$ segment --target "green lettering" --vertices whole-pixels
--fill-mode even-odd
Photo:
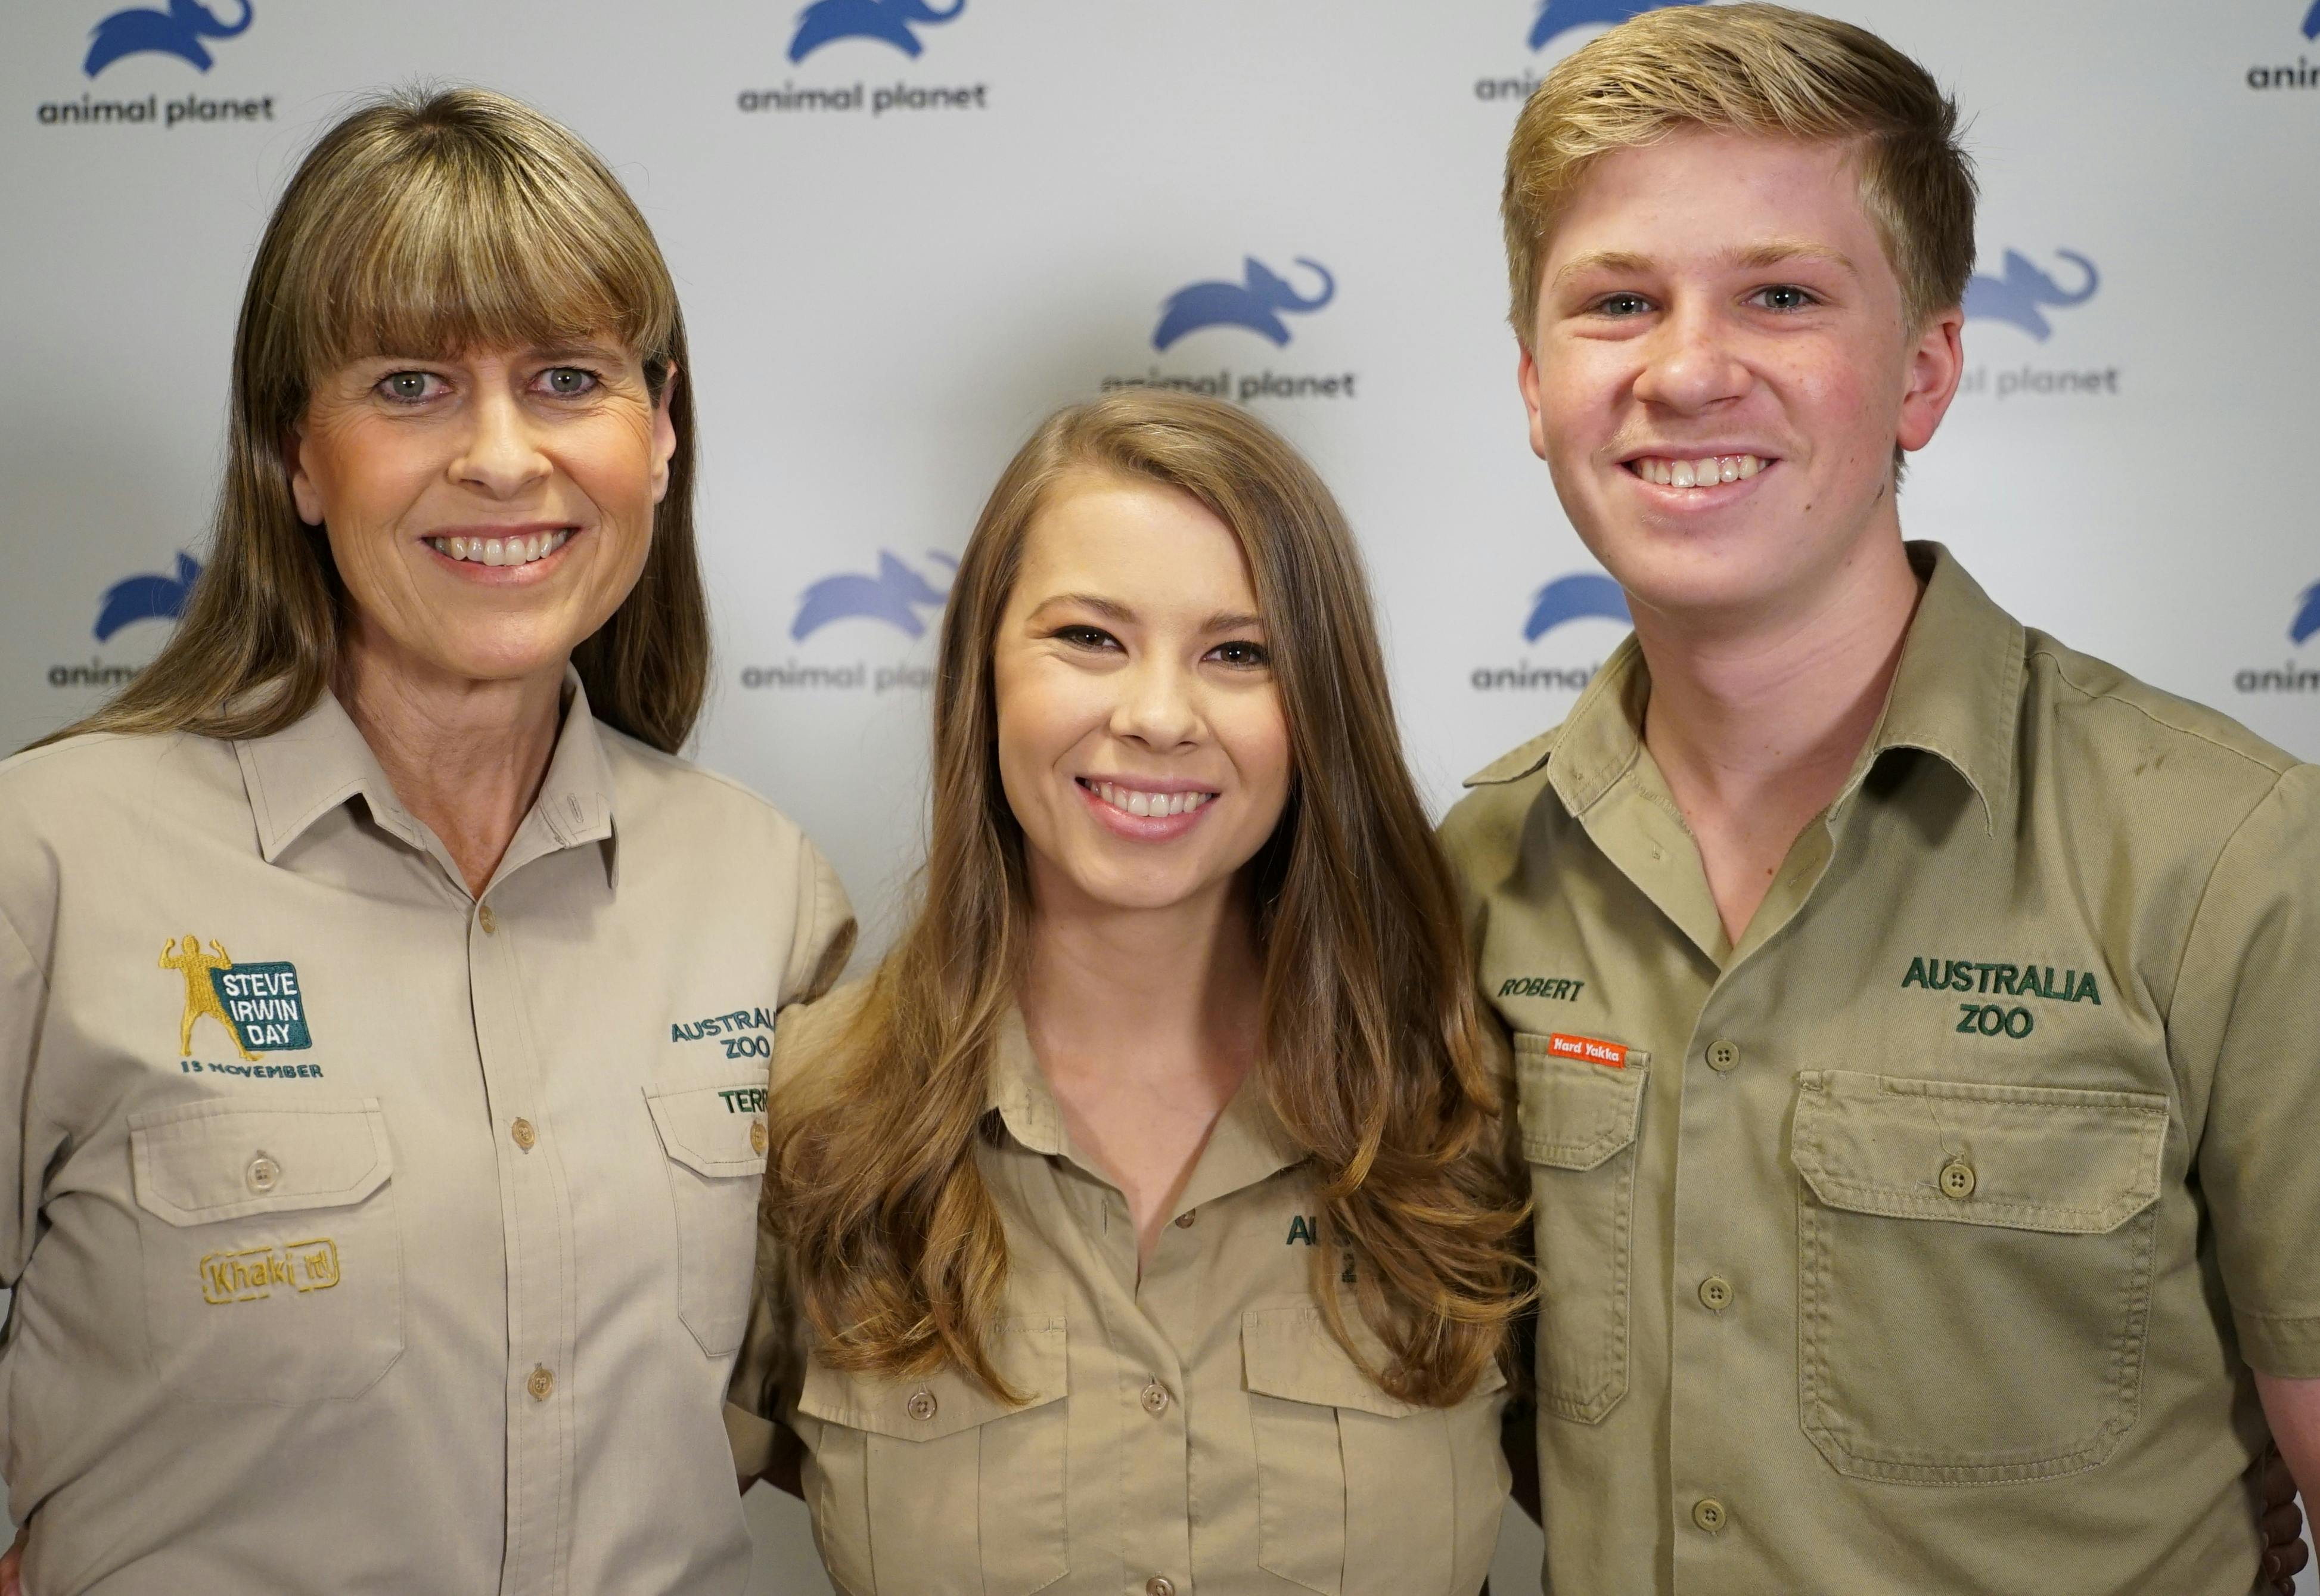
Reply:
[[[2073,1001],[2088,1002],[2100,1007],[2101,1002],[2095,976],[2091,970],[2083,975],[2078,995]]]
[[[1994,966],[1992,977],[1994,989],[2005,995],[2016,995],[2017,966],[2008,964],[2001,964]]]
[[[1948,966],[1948,984],[1952,991],[1971,992],[1974,990],[1974,979],[1973,967],[1968,960],[1952,960]]]
[[[1925,961],[1918,957],[1912,957],[1908,970],[1900,983],[1901,988],[1908,988],[1913,984],[1922,987],[1929,986]]]
[[[1973,967],[1980,972],[1979,984],[1974,990],[1985,994],[1990,991],[1992,976],[1998,966],[1992,963],[1977,961]]]
[[[1298,1215],[1292,1217],[1285,1245],[1293,1245],[1300,1242],[1310,1247],[1316,1244],[1314,1222],[1306,1216]]]
[[[1503,997],[1514,995],[1518,983],[1518,978],[1508,978],[1500,986],[1498,995]]]

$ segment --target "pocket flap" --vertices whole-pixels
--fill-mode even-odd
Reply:
[[[650,1111],[667,1156],[707,1177],[761,1174],[766,1164],[763,1120],[767,1093],[766,1083],[760,1079],[729,1086],[645,1090]]]
[[[239,1100],[210,1101],[131,1114],[129,1120],[136,1197],[141,1208],[175,1227],[205,1224],[269,1212],[349,1206],[367,1197],[391,1176],[391,1154],[384,1114],[376,1099],[257,1106]]]
[[[1061,1316],[1039,1316],[1001,1320],[989,1330],[985,1348],[1001,1377],[1025,1400],[1020,1405],[1005,1402],[965,1372],[949,1367],[925,1377],[902,1379],[829,1368],[817,1356],[810,1357],[798,1402],[799,1413],[843,1428],[913,1442],[929,1441],[1057,1401],[1068,1394],[1066,1320]]]
[[[1244,1311],[1242,1321],[1245,1382],[1248,1392],[1289,1401],[1355,1410],[1392,1419],[1421,1411],[1423,1407],[1391,1396],[1366,1374],[1330,1334],[1319,1308],[1308,1305]],[[1388,1353],[1366,1325],[1349,1310],[1346,1325],[1373,1364],[1382,1366]]]
[[[1800,1073],[1791,1152],[1799,1173],[1823,1205],[1858,1212],[2058,1233],[2098,1234],[2113,1230],[2157,1200],[2169,1116],[2167,1099],[2149,1093],[1936,1082],[1841,1071]],[[1964,1195],[1946,1193],[1942,1172],[1962,1163],[1973,1177]]]
[[[1648,1075],[1648,1054],[1642,1049],[1627,1048],[1624,1068],[1555,1056],[1549,1052],[1549,1038],[1519,1032],[1515,1037],[1518,1081],[1518,1121],[1527,1161],[1574,1171],[1592,1170],[1633,1142],[1637,1132],[1643,1093]]]

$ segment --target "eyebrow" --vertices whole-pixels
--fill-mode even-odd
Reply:
[[[1035,619],[1055,606],[1070,605],[1083,607],[1119,624],[1132,624],[1138,619],[1132,609],[1116,601],[1092,594],[1068,593],[1052,595],[1038,603],[1030,613]],[[1263,617],[1251,612],[1227,611],[1210,614],[1202,629],[1204,634],[1245,630],[1263,630]]]
[[[1852,259],[1842,251],[1801,240],[1774,240],[1725,253],[1719,263],[1733,269],[1762,269],[1796,260],[1817,260],[1831,264],[1855,277],[1859,273]],[[1559,286],[1572,278],[1595,271],[1627,276],[1652,271],[1657,264],[1649,258],[1629,251],[1595,251],[1573,259],[1556,272],[1553,285]]]

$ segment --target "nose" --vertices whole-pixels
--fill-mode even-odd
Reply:
[[[1113,735],[1165,754],[1178,751],[1197,740],[1202,721],[1197,701],[1197,683],[1191,674],[1172,659],[1154,652],[1132,663],[1118,678],[1121,690],[1110,723]]]
[[[510,499],[548,476],[552,467],[532,432],[530,420],[516,396],[486,383],[467,411],[469,428],[451,463],[450,473],[453,481],[476,488],[495,498]]]
[[[1648,337],[1643,349],[1644,367],[1634,385],[1637,399],[1685,413],[1697,413],[1745,394],[1751,380],[1749,371],[1731,345],[1731,330],[1708,309],[1696,304],[1672,311]]]

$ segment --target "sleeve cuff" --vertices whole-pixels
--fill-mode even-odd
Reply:
[[[2260,1373],[2280,1379],[2320,1379],[2320,1316],[2291,1317],[2234,1312],[2234,1317],[2244,1361]]]
[[[775,1426],[769,1420],[729,1401],[723,1406],[724,1419],[737,1476],[752,1481],[763,1475],[775,1459]]]

